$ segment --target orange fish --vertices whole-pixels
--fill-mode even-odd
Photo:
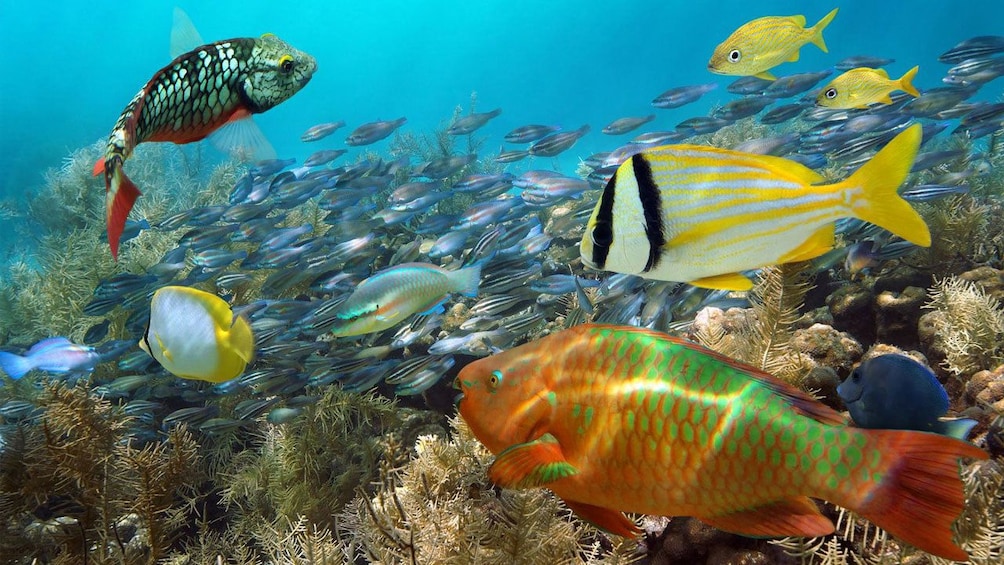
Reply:
[[[847,426],[840,414],[772,376],[684,340],[639,328],[586,324],[569,329],[467,365],[456,378],[462,394],[458,410],[477,438],[498,456],[488,472],[493,482],[507,488],[548,487],[586,520],[616,535],[635,536],[640,529],[620,512],[694,517],[721,529],[752,536],[818,536],[833,533],[834,527],[809,497],[821,498],[855,511],[902,540],[932,554],[957,561],[969,558],[953,541],[951,526],[964,507],[958,460],[962,457],[985,459],[988,454],[967,442],[927,432],[860,429]]]

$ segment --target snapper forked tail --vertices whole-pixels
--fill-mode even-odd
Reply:
[[[985,451],[967,442],[938,434],[924,432],[893,430],[860,430],[869,436],[870,443],[883,459],[884,472],[874,475],[870,485],[849,484],[841,502],[836,496],[834,502],[851,509],[899,539],[933,555],[957,561],[969,560],[968,553],[953,542],[952,526],[964,509],[965,497],[959,473],[959,458],[970,458],[983,460],[989,457]]]
[[[115,155],[109,159],[101,158],[96,163],[92,174],[96,176],[104,172],[106,184],[106,219],[108,240],[113,258],[117,261],[117,257],[120,239],[123,232],[128,215],[137,199],[141,193],[134,183],[127,177],[122,169],[124,159],[119,155]]]

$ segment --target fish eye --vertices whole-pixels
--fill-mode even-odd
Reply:
[[[287,73],[291,72],[294,66],[293,57],[287,54],[280,57],[279,66],[282,72]]]
[[[860,371],[856,369],[851,373],[850,377],[852,381],[856,383],[857,382],[859,382],[860,378]]]
[[[497,388],[498,386],[502,384],[503,376],[501,371],[496,370],[491,373],[489,380],[489,386],[493,389]]]
[[[824,94],[828,99],[832,99],[836,98],[837,94],[837,90],[834,88],[828,88],[824,93]]]
[[[735,50],[730,51],[728,55],[729,61],[735,63],[740,61],[741,57],[741,52],[737,49],[733,49]]]
[[[612,244],[613,236],[610,224],[606,222],[600,222],[595,225],[591,233],[591,238],[594,246],[604,248],[608,247]]]

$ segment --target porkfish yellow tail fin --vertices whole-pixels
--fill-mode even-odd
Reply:
[[[106,181],[106,219],[108,240],[113,258],[117,261],[117,257],[120,239],[125,227],[126,220],[136,200],[141,194],[135,184],[127,177],[122,169],[122,159],[117,156],[103,162]]]
[[[835,8],[825,16],[816,24],[813,26],[812,31],[811,42],[821,49],[825,53],[829,53],[823,37],[822,32],[832,20],[838,12],[838,8]]]
[[[901,540],[933,555],[956,561],[968,561],[967,552],[953,542],[952,526],[964,509],[964,493],[959,466],[959,458],[988,459],[988,454],[972,444],[938,434],[909,431],[883,430],[866,430],[877,453],[882,453],[888,465],[879,483],[863,489],[858,485],[847,486],[856,490],[857,502],[845,505]]]
[[[919,69],[919,66],[915,66],[908,71],[896,82],[899,89],[915,97],[920,97],[920,92],[913,86],[912,82]]]
[[[897,192],[912,167],[922,136],[921,124],[915,124],[899,134],[866,163],[847,179],[833,186],[842,192],[846,191],[853,195],[849,204],[854,217],[877,225],[918,246],[927,247],[932,243],[929,229],[922,217]]]
[[[254,357],[254,339],[252,330],[247,320],[244,316],[237,316],[234,321],[229,333],[230,341],[230,345],[235,354],[245,362],[245,364],[252,362]]]

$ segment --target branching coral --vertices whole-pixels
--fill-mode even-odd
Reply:
[[[972,282],[955,277],[948,277],[936,282],[930,293],[930,300],[925,307],[939,312],[940,330],[938,334],[945,354],[944,367],[956,375],[968,375],[980,370],[990,370],[1004,362],[1004,310],[996,299],[988,295],[984,289]]]

